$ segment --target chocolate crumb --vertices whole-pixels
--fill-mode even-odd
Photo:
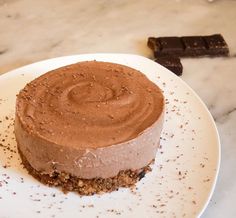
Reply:
[[[140,173],[139,174],[138,176],[140,181],[143,177],[145,177],[146,174],[144,170]]]

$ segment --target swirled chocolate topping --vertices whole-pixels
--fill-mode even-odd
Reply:
[[[94,148],[107,146],[123,142],[134,138],[157,120],[163,109],[163,97],[159,88],[147,79],[144,75],[133,69],[122,65],[92,61],[75,64],[58,69],[45,74],[27,85],[20,93],[17,104],[19,116],[24,126],[30,131],[52,142],[62,144],[66,146],[73,146],[81,148]]]
[[[129,67],[112,63],[92,61],[86,61],[63,67],[49,72],[30,82],[19,94],[17,99],[15,131],[19,147],[21,151],[26,157],[33,167],[49,173],[55,169],[69,172],[75,175],[90,178],[97,176],[108,177],[126,168],[137,168],[149,162],[155,157],[155,153],[158,146],[160,133],[162,126],[162,119],[164,103],[164,99],[161,90],[144,75],[138,71]],[[116,158],[112,158],[115,164],[109,171],[108,167],[112,162],[108,157],[113,151]],[[137,157],[137,160],[127,160],[138,154],[143,150],[143,158]],[[153,136],[152,132],[144,134],[148,128],[154,129],[153,132],[157,136]],[[136,146],[133,140],[140,138],[141,144]],[[124,156],[126,146],[130,156]],[[100,167],[106,168],[106,172],[102,172]],[[141,135],[146,135],[149,139],[142,138]],[[128,146],[130,140],[133,142]],[[132,154],[133,149],[136,153]],[[44,154],[41,150],[45,150]],[[123,165],[119,162],[123,161]],[[132,161],[132,165],[128,163]]]

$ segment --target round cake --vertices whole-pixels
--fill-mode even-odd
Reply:
[[[64,191],[76,191],[80,194],[89,195],[116,190],[120,187],[127,187],[132,186],[150,170],[149,166],[155,158],[160,139],[160,135],[163,124],[164,108],[164,98],[161,90],[142,73],[129,67],[113,63],[93,61],[86,61],[62,67],[48,72],[29,83],[22,89],[17,97],[15,123],[15,133],[19,152],[23,163],[29,173],[45,184],[62,187]]]

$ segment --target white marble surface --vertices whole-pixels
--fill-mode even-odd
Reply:
[[[20,66],[40,60],[60,56],[75,54],[102,52],[113,52],[132,53],[150,57],[151,53],[146,44],[147,36],[188,35],[222,33],[229,45],[232,57],[226,58],[218,58],[182,59],[184,70],[182,78],[196,91],[206,104],[216,121],[222,142],[222,161],[220,173],[215,192],[209,205],[203,216],[204,218],[236,217],[236,208],[234,204],[236,200],[236,148],[235,144],[236,138],[236,60],[236,0],[216,0],[212,2],[205,0],[196,1],[192,0],[169,0],[165,1],[157,0],[138,1],[132,0],[126,1],[122,0],[118,1],[101,0],[97,1],[55,0],[48,1],[44,0],[39,1],[25,0],[0,0],[0,74]]]

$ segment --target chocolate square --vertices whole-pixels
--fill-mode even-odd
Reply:
[[[183,67],[180,61],[180,58],[172,56],[160,56],[162,57],[158,57],[155,59],[155,63],[156,62],[160,64],[168,69],[174,73],[179,76],[182,75]]]
[[[205,42],[201,36],[188,36],[184,37],[181,37],[183,43],[185,48],[184,55],[185,56],[198,56],[205,55],[206,50],[206,46]]]
[[[206,43],[207,48],[207,52],[209,55],[216,56],[228,56],[229,52],[228,46],[221,34],[214,34],[216,35],[204,36],[204,39]]]
[[[161,55],[171,55],[178,56],[182,54],[184,50],[183,44],[182,43],[179,37],[159,37],[158,40],[160,44],[161,48]],[[157,56],[158,56],[157,52],[156,55]]]

